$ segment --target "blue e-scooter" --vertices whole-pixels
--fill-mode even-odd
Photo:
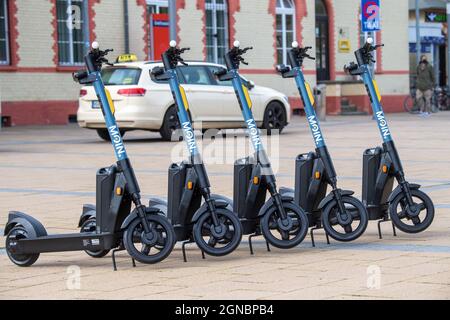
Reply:
[[[347,190],[342,190],[337,187],[337,175],[323,135],[320,126],[314,107],[314,98],[309,85],[305,80],[302,69],[305,58],[315,60],[307,53],[311,47],[300,47],[298,42],[294,41],[288,55],[290,66],[278,66],[278,70],[284,78],[294,78],[301,97],[309,126],[315,143],[316,151],[299,155],[296,160],[295,189],[284,189],[282,193],[293,193],[297,204],[309,214],[312,240],[314,244],[313,230],[323,227],[328,235],[339,241],[351,241],[356,239],[364,233],[368,223],[368,214],[363,204],[356,198],[352,196],[355,192]],[[332,190],[326,197],[327,186],[331,186]]]
[[[185,161],[180,164],[172,164],[169,169],[169,190],[167,203],[151,200],[150,207],[156,207],[163,208],[174,227],[177,241],[182,241],[183,257],[186,262],[185,246],[188,243],[195,242],[203,252],[213,256],[221,256],[229,254],[237,248],[242,238],[242,229],[240,221],[232,210],[231,200],[219,195],[212,194],[210,190],[210,184],[204,163],[197,145],[188,111],[189,105],[184,89],[178,82],[177,68],[179,64],[186,65],[181,56],[188,48],[178,48],[175,41],[170,41],[170,48],[163,53],[162,57],[164,68],[156,67],[152,69],[153,76],[162,81],[168,81],[177,109],[178,117],[186,144],[190,155],[189,161]],[[200,204],[203,198],[204,203]]]
[[[399,229],[407,233],[417,233],[423,231],[430,226],[434,218],[434,205],[429,196],[420,190],[420,185],[407,182],[405,176],[402,164],[388,125],[381,103],[381,98],[377,84],[373,78],[370,69],[371,63],[375,62],[372,53],[384,45],[373,45],[373,39],[369,38],[363,47],[355,51],[357,63],[352,62],[343,68],[350,74],[362,78],[372,105],[373,113],[378,125],[383,141],[382,147],[367,149],[363,156],[363,177],[362,200],[368,211],[370,220],[380,219],[380,223],[389,220],[388,213],[394,225]],[[398,181],[398,186],[393,190],[394,179]],[[380,239],[381,234],[379,226]]]
[[[247,64],[242,56],[251,48],[239,49],[239,42],[235,41],[234,46],[225,56],[227,69],[219,70],[216,74],[221,81],[231,80],[246,124],[251,142],[255,152],[253,158],[238,159],[235,164],[234,181],[234,207],[239,217],[244,229],[243,233],[249,235],[250,250],[253,254],[251,238],[263,234],[267,242],[278,248],[285,249],[293,248],[302,242],[308,232],[308,222],[306,214],[299,206],[295,204],[292,197],[281,195],[277,188],[275,176],[271,166],[270,161],[260,137],[260,133],[252,113],[252,102],[247,88],[239,74],[240,63]],[[267,192],[272,196],[265,202]]]
[[[90,205],[84,205],[82,214],[79,220],[80,233],[48,235],[42,224],[34,218],[24,213],[18,212],[10,212],[8,221],[5,227],[6,249],[8,256],[13,263],[20,266],[31,266],[38,258],[40,253],[49,252],[72,251],[84,250],[88,255],[97,258],[104,257],[111,249],[115,271],[116,266],[114,253],[125,248],[133,259],[143,263],[154,263],[164,260],[171,252],[175,243],[175,234],[172,226],[161,210],[144,206],[141,202],[139,185],[121,137],[119,128],[114,117],[114,105],[109,92],[105,88],[101,75],[102,64],[108,63],[106,56],[111,50],[100,50],[98,43],[94,42],[91,50],[85,57],[86,70],[73,73],[73,79],[81,84],[92,84],[98,97],[117,161],[114,165],[98,170],[96,178],[96,206]],[[134,203],[135,209],[131,210]]]

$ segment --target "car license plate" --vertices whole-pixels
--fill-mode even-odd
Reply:
[[[100,104],[98,100],[94,100],[96,101],[92,101],[92,109],[100,109]]]

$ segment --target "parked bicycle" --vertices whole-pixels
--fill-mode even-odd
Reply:
[[[432,112],[435,113],[439,111],[448,110],[450,106],[447,91],[448,91],[446,87],[436,87],[433,91],[432,99],[431,103],[432,107]],[[420,113],[420,105],[419,101],[416,97],[416,93],[417,89],[413,86],[410,90],[410,94],[405,98],[404,103],[404,107],[405,111],[412,114],[416,114]],[[426,104],[425,98],[426,97],[422,97],[422,104]]]

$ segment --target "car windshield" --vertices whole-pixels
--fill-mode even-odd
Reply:
[[[125,68],[121,67],[119,68],[106,68],[102,70],[102,78],[105,85],[134,85],[138,84],[141,72],[141,69],[137,68]]]

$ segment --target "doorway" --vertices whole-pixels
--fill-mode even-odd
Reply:
[[[316,25],[315,29],[316,37],[316,59],[317,77],[317,81],[325,81],[330,80],[329,57],[329,22],[327,9],[325,4],[323,0],[315,0],[316,18]]]

